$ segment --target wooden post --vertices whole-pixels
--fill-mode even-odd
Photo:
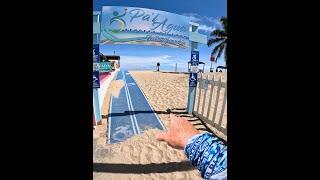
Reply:
[[[203,102],[201,114],[204,115],[205,102],[207,93],[207,89],[204,89],[205,92],[204,93]],[[207,83],[207,82],[209,79],[209,75],[207,75],[206,80],[205,78],[203,82]]]
[[[216,98],[214,110],[213,117],[213,121],[215,121],[216,114],[218,105],[220,92],[221,88],[221,76],[220,76],[218,84],[218,88]]]
[[[211,103],[214,89],[214,84],[215,86],[214,79],[214,75],[212,75],[212,80],[210,94],[209,103],[206,117],[209,119],[210,111],[211,107]]]

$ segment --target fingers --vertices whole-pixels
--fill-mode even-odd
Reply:
[[[174,115],[175,114],[170,113],[169,116],[170,120],[172,120],[172,119]]]
[[[170,115],[170,119],[171,121],[175,121],[179,119],[179,117],[178,117],[174,114],[171,113]]]
[[[180,120],[185,121],[187,121],[187,118],[183,117],[176,116],[175,114],[170,114],[171,123],[176,122]]]
[[[157,134],[156,135],[156,139],[160,141],[166,141],[167,139],[167,134],[165,132],[161,132]]]

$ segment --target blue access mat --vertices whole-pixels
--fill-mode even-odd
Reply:
[[[108,129],[108,144],[111,144],[121,142],[137,134],[143,133],[146,129],[156,128],[160,130],[164,130],[165,128],[152,108],[148,102],[145,96],[137,84],[128,71],[122,71],[122,70],[117,73],[116,80],[123,80],[125,85],[121,89],[118,97],[112,97],[110,104],[111,104],[109,112]]]

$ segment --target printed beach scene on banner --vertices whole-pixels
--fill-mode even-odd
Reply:
[[[101,31],[100,44],[136,44],[151,45],[171,47],[182,48],[189,48],[189,24],[190,18],[188,17],[168,12],[150,9],[133,7],[111,6],[103,6],[102,10],[101,25]]]

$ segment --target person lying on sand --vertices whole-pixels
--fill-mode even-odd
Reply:
[[[210,180],[227,180],[227,145],[212,133],[201,133],[190,124],[186,118],[180,117],[175,116],[170,114],[171,122],[170,129],[166,132],[161,132],[156,135],[156,137],[158,140],[167,142],[169,146],[178,149],[183,149],[187,157],[191,162],[193,166],[197,167],[201,174],[202,178]]]

